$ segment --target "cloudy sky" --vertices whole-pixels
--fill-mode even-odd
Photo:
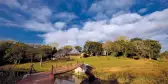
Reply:
[[[146,39],[150,39],[159,40],[163,47],[162,51],[168,49],[168,0],[0,0],[0,40],[5,40],[10,39],[27,43],[49,44],[54,42],[58,42],[59,46],[68,45],[82,45],[88,40],[97,41],[101,42],[109,40],[113,40],[120,36],[126,36],[130,38],[138,37]]]

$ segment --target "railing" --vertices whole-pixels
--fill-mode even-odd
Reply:
[[[55,74],[59,74],[68,72],[73,70],[81,66],[83,63],[76,62],[78,63],[74,64],[67,64],[66,66],[58,67],[56,64],[54,68],[53,66],[53,73]]]

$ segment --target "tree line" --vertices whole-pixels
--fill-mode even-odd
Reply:
[[[75,46],[74,48],[78,50],[79,52],[83,52],[92,56],[104,55],[113,56],[119,57],[120,56],[132,58],[137,59],[141,58],[156,59],[159,57],[162,57],[166,55],[168,56],[168,52],[167,51],[161,54],[160,55],[161,45],[158,41],[149,39],[144,40],[140,38],[135,38],[128,40],[124,37],[121,37],[114,41],[107,41],[103,43],[102,42],[88,41],[84,43],[83,50],[81,46]],[[21,42],[11,41],[7,40],[9,41],[0,41],[0,65],[2,65],[12,63],[18,64],[20,63],[41,61],[49,59],[57,52],[57,48],[55,46],[54,48],[48,45],[42,45],[30,44],[26,44]],[[73,47],[69,45],[65,45],[67,46],[62,47],[62,49],[72,49]]]
[[[138,59],[140,58],[157,59],[159,57],[160,57],[161,44],[158,41],[149,39],[144,40],[140,38],[134,38],[130,40],[128,40],[124,37],[121,37],[115,41],[107,41],[103,43],[91,41],[87,41],[84,46],[84,52],[89,54],[92,55],[102,55],[102,53],[106,53],[106,55],[116,56],[117,57],[122,56],[132,58]]]
[[[58,48],[58,43],[56,43],[51,45],[47,45],[31,44],[27,44],[20,42],[19,42],[8,40],[4,41],[0,41],[0,65],[11,64],[9,63],[13,64],[17,64],[31,62],[39,62],[39,60],[41,65],[42,61],[49,60],[53,57],[54,54],[58,51],[56,47],[51,47],[54,46],[56,44]],[[73,47],[72,46],[68,45],[66,45],[59,49],[72,49]],[[77,49],[80,52],[82,52],[82,47],[78,46],[76,46],[73,48]]]
[[[1,60],[0,65],[2,65],[11,63],[20,64],[18,63],[32,62],[45,60],[49,59],[52,55],[53,53],[57,51],[54,47],[54,50],[51,46],[45,45],[40,45],[30,44],[26,44],[21,42],[11,41],[0,41],[0,62]]]

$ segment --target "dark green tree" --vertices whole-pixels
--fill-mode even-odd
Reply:
[[[4,58],[10,62],[16,63],[14,64],[20,63],[20,62],[23,58],[25,56],[26,52],[27,45],[24,45],[26,44],[19,42],[14,43],[16,44],[11,45],[11,47],[4,52],[6,53],[4,57]]]
[[[142,41],[142,39],[140,38],[133,38],[129,41],[133,42],[136,41]]]
[[[75,46],[75,49],[79,51],[80,53],[82,51],[82,47],[80,46]]]
[[[164,51],[164,52],[160,54],[161,58],[168,59],[168,51]]]
[[[57,51],[56,47],[55,46],[52,50],[52,55],[54,55]]]
[[[98,56],[96,55],[101,55],[102,51],[102,43],[91,41],[87,41],[84,46],[84,52],[89,54],[91,55],[95,55]]]
[[[11,41],[9,40],[7,41],[0,41],[0,62],[1,60],[0,65],[7,63],[6,62],[5,58],[4,60],[5,52],[8,48],[9,49],[14,42],[15,41]]]
[[[70,49],[74,48],[70,45],[67,45],[62,48],[64,49]]]
[[[38,48],[38,53],[36,57],[36,59],[40,60],[40,66],[42,66],[43,59],[49,59],[49,58],[52,54],[52,47],[50,46],[44,45]]]
[[[160,55],[161,45],[158,41],[147,39],[148,40],[144,40],[146,46],[149,48],[148,53],[148,57],[154,59],[156,59],[160,56],[159,53]]]

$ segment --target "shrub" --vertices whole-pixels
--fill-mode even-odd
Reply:
[[[152,79],[153,78],[143,77],[138,77],[134,79],[133,80],[131,83],[132,84],[157,84],[156,80]]]

